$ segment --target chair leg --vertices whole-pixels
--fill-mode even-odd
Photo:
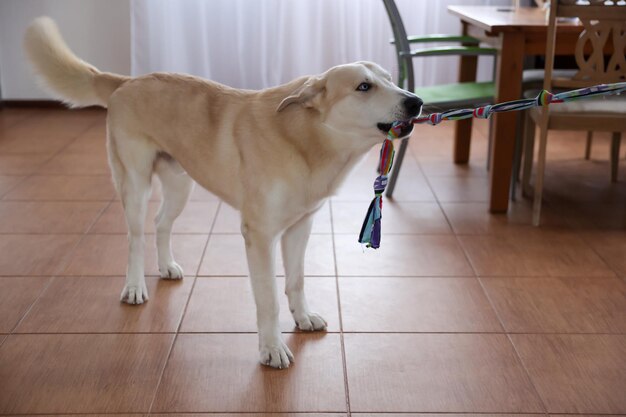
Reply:
[[[537,167],[534,191],[533,212],[533,226],[539,226],[540,222],[540,218],[542,201],[543,187],[545,171],[548,129],[547,128],[547,114],[544,114],[541,121]]]
[[[490,116],[489,121],[488,142],[487,157],[486,166],[486,170],[489,171],[491,166],[491,156],[493,144],[494,124],[494,118]]]
[[[591,159],[590,158],[592,143],[592,137],[593,133],[592,131],[588,131],[587,134],[585,150],[585,159],[587,160]]]
[[[621,140],[621,132],[612,132],[611,155],[611,182],[617,182],[618,176],[619,157]]]
[[[515,140],[515,145],[513,165],[511,178],[510,195],[510,199],[515,202],[516,198],[517,184],[519,180],[523,146],[523,113],[519,113],[517,116],[517,120],[516,125],[522,127],[522,129],[516,129]]]
[[[535,124],[530,114],[526,113],[525,116],[523,138],[523,156],[522,179],[521,186],[522,184],[522,192],[523,196],[528,197],[531,195],[530,179],[534,156],[534,148]]]
[[[402,163],[408,146],[408,137],[407,139],[401,140],[400,147],[398,151],[395,156],[393,164],[392,171],[385,193],[386,197],[391,198],[393,194]]]
[[[471,140],[473,120],[471,119],[466,119],[464,120],[460,120],[456,122],[453,152],[454,164],[467,164],[470,156]]]

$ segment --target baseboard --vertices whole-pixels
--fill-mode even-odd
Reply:
[[[67,108],[67,106],[60,102],[55,100],[21,100],[2,100],[0,103],[0,107],[10,107],[15,108],[28,107],[51,108],[57,108],[61,109],[63,108]]]
[[[38,108],[61,109],[66,109],[70,110],[68,106],[59,101],[53,100],[0,100],[0,108]],[[102,107],[96,106],[87,106],[76,110],[87,109],[91,110],[96,109],[103,109]]]

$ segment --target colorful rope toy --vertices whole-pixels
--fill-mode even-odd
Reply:
[[[397,139],[403,127],[413,124],[426,123],[432,125],[436,125],[445,120],[459,120],[468,119],[473,117],[487,119],[494,113],[525,110],[534,107],[546,106],[553,103],[561,103],[598,96],[618,95],[626,90],[626,82],[610,84],[605,84],[554,94],[542,89],[536,98],[523,99],[470,109],[456,109],[415,118],[404,122],[398,121],[394,122],[382,145],[380,156],[380,165],[379,174],[374,183],[374,190],[375,196],[370,205],[359,236],[359,242],[370,248],[380,248],[382,211],[382,195],[387,185],[388,175],[392,165],[394,154],[393,139]]]

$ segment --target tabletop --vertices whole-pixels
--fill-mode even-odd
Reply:
[[[491,34],[496,34],[501,32],[522,30],[526,32],[530,32],[534,31],[543,32],[547,31],[547,26],[546,11],[539,8],[519,8],[491,6],[473,6],[449,6],[448,11],[462,20],[480,28]],[[559,22],[559,32],[566,32],[570,30],[574,32],[580,32],[582,26],[578,20],[570,21]]]

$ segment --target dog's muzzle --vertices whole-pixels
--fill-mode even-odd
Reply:
[[[407,94],[407,97],[403,100],[402,105],[404,109],[404,118],[400,120],[404,123],[403,124],[400,133],[399,138],[409,136],[413,128],[413,124],[411,123],[411,119],[418,117],[421,113],[423,102],[420,98],[412,94]],[[386,134],[392,127],[392,123],[378,123],[377,128]]]

